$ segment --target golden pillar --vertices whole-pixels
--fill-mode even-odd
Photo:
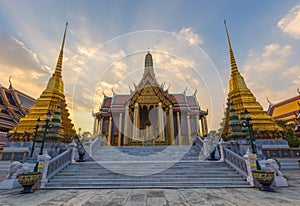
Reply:
[[[160,142],[165,140],[164,129],[163,111],[162,107],[162,103],[160,101],[158,104],[158,127],[159,137],[158,141]]]
[[[108,139],[107,142],[108,140],[108,145],[111,145],[111,141],[112,129],[112,117],[109,117],[109,126],[108,135]]]
[[[98,127],[96,126],[98,126],[97,122],[97,118],[95,115],[94,119],[94,123],[93,132],[93,136],[97,136],[97,131]]]
[[[204,124],[205,132],[204,136],[208,134],[208,130],[207,121],[206,117],[204,117]]]
[[[200,137],[200,128],[199,121],[199,117],[198,113],[195,117],[195,121],[196,127],[197,133],[196,131],[198,137],[199,135]]]
[[[180,115],[179,111],[178,113],[177,111],[177,120],[178,134],[177,133],[178,137],[178,144],[181,145],[182,145],[182,141],[181,137],[182,139],[181,130]]]

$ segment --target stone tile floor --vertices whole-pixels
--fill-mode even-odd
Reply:
[[[189,205],[201,205],[230,206],[234,205],[243,206],[243,205],[252,206],[269,206],[300,205],[300,170],[291,170],[289,171],[283,171],[283,174],[288,177],[289,187],[275,188],[276,192],[272,193],[266,192],[262,192],[255,188],[237,188],[207,189],[203,188],[195,189],[124,189],[112,190],[108,189],[102,190],[93,189],[75,190],[38,190],[33,193],[24,195],[18,193],[21,189],[7,190],[0,190],[0,206],[23,205],[27,206],[40,205],[45,205],[49,206],[60,205],[67,205],[71,206],[75,205],[92,206],[96,206],[100,205],[107,206],[116,206],[120,205],[131,206],[155,206],[166,205],[170,206]]]

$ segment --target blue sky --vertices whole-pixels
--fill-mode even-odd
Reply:
[[[162,69],[157,68],[156,72],[159,80],[169,83],[174,92],[184,91],[181,84],[174,84],[173,81],[192,82],[193,73],[189,74],[184,68],[189,66],[174,60],[183,59],[192,65],[202,64],[207,69],[195,68],[199,73],[200,83],[195,80],[194,85],[190,83],[188,93],[193,93],[194,88],[200,89],[197,95],[203,110],[207,108],[214,113],[209,117],[211,129],[217,129],[223,113],[230,72],[229,65],[229,55],[223,20],[227,20],[233,48],[239,69],[244,76],[247,84],[262,105],[267,108],[266,96],[275,103],[279,101],[296,95],[296,90],[299,86],[300,68],[299,56],[300,52],[300,1],[276,1],[268,0],[260,1],[256,0],[246,1],[200,1],[196,0],[142,1],[133,0],[119,1],[39,1],[35,0],[25,1],[20,1],[1,0],[0,5],[0,84],[7,86],[9,76],[13,75],[13,83],[16,88],[36,98],[40,95],[55,67],[64,29],[65,22],[69,21],[69,28],[65,48],[65,56],[63,70],[65,89],[68,102],[76,128],[82,127],[83,131],[92,129],[93,120],[91,114],[91,110],[96,111],[101,97],[102,90],[111,95],[111,86],[119,93],[125,93],[128,89],[115,83],[119,80],[102,82],[98,79],[86,79],[92,76],[101,76],[105,70],[104,66],[116,62],[116,69],[111,69],[111,75],[124,75],[113,71],[133,72],[129,68],[143,66],[143,57],[149,45],[152,51],[156,65]],[[169,62],[158,52],[167,52],[181,58],[176,58]],[[167,76],[168,69],[163,68],[168,67],[182,75],[173,79]],[[134,73],[131,78],[123,82],[137,82],[140,78],[141,73]],[[95,62],[89,61],[93,55],[104,57],[101,61]],[[181,43],[174,43],[175,39],[173,35],[181,35]],[[129,53],[137,51],[142,54],[130,57]],[[127,56],[127,60],[121,61],[116,60]],[[101,77],[114,79],[109,75]],[[205,52],[199,52],[196,47],[200,48]],[[111,40],[121,35],[126,35],[119,38]],[[214,63],[209,66],[209,59]],[[142,30],[148,30],[148,32],[138,32]],[[131,31],[135,34],[128,35]],[[186,44],[185,40],[192,44]],[[176,66],[181,68],[177,71]],[[206,91],[201,90],[206,87]]]

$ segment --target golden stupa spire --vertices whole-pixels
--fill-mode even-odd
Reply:
[[[224,20],[224,24],[225,26],[226,32],[228,43],[229,48],[230,52],[230,59],[231,69],[231,73],[232,75],[237,74],[239,74],[238,68],[236,62],[232,48],[229,34],[226,22],[226,20]]]
[[[61,77],[62,70],[63,54],[64,46],[65,42],[66,34],[68,23],[69,22],[66,22],[66,26],[65,29],[62,43],[61,48],[57,62],[56,68],[54,74],[56,75],[60,75]]]
[[[67,22],[65,27],[63,39],[60,51],[55,70],[48,82],[46,89],[42,93],[35,103],[31,108],[29,113],[24,117],[20,119],[20,123],[13,128],[9,133],[17,134],[17,139],[25,130],[27,134],[32,135],[36,124],[36,120],[40,117],[41,121],[40,125],[43,125],[45,121],[47,111],[50,110],[51,114],[54,115],[56,109],[56,105],[60,104],[61,110],[61,124],[62,128],[59,132],[60,135],[66,138],[69,138],[75,135],[74,125],[73,125],[69,116],[70,116],[68,111],[64,93],[64,89],[62,75],[63,52],[66,36],[67,27],[68,23]],[[68,141],[70,140],[63,139],[61,141]],[[42,128],[40,126],[39,132]],[[33,137],[30,135],[29,139]]]
[[[245,83],[244,79],[239,72],[236,62],[231,44],[230,38],[227,26],[225,19],[224,21],[226,32],[228,43],[230,55],[231,74],[230,82],[230,86],[229,91],[232,92],[236,90],[242,90],[240,89],[248,90],[248,89]]]
[[[224,21],[225,27],[228,43],[230,55],[231,75],[229,83],[229,90],[227,102],[226,114],[223,134],[229,133],[229,127],[228,122],[229,124],[230,102],[232,101],[238,114],[241,114],[246,108],[250,113],[252,119],[253,129],[259,131],[275,131],[276,129],[280,129],[275,122],[273,122],[271,117],[265,112],[260,104],[256,99],[252,92],[247,87],[243,77],[240,73],[238,69],[232,48],[228,30],[225,19]]]

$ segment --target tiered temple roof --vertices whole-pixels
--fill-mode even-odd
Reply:
[[[35,99],[14,88],[12,84],[10,80],[10,84],[9,88],[5,88],[4,86],[0,85],[0,136],[4,136],[6,137],[8,131],[12,129],[16,124],[18,124],[20,119],[26,115],[29,111],[29,110],[36,101]]]
[[[296,96],[274,104],[269,101],[268,114],[275,120],[285,120],[288,122],[294,122],[297,116],[294,114],[300,110],[300,93],[299,91],[299,95]]]

